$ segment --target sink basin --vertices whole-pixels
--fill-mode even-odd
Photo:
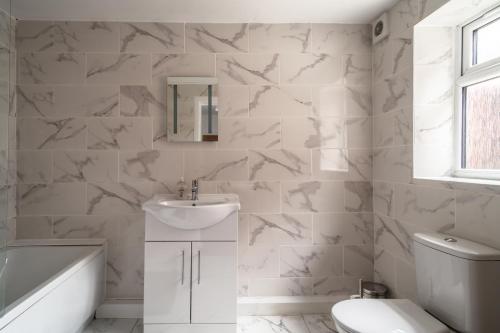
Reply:
[[[152,215],[163,223],[177,229],[188,230],[204,229],[221,222],[232,213],[240,208],[240,204],[237,196],[229,195],[200,195],[199,200],[176,200],[167,196],[157,196],[143,204],[143,210]]]

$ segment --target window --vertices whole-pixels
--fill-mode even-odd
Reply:
[[[461,66],[460,75],[457,80],[457,113],[457,161],[454,176],[493,179],[500,179],[500,8],[497,9],[490,11],[474,21],[462,27],[461,56]]]

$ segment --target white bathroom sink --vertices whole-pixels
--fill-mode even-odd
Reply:
[[[167,196],[157,196],[143,204],[143,209],[148,213],[152,215],[163,223],[172,227],[184,230],[189,230],[204,229],[221,222],[232,213],[240,208],[239,200],[236,196],[218,195],[200,195],[198,200],[176,200]]]

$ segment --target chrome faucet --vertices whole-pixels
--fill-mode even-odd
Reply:
[[[196,179],[192,181],[192,187],[191,191],[192,193],[191,200],[195,201],[198,200],[199,183],[197,179]]]

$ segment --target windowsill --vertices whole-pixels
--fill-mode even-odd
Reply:
[[[471,178],[445,176],[441,177],[413,177],[414,184],[418,184],[427,185],[430,183],[437,182],[443,183],[443,185],[447,186],[454,189],[462,189],[475,191],[484,192],[495,194],[500,194],[500,180]]]

